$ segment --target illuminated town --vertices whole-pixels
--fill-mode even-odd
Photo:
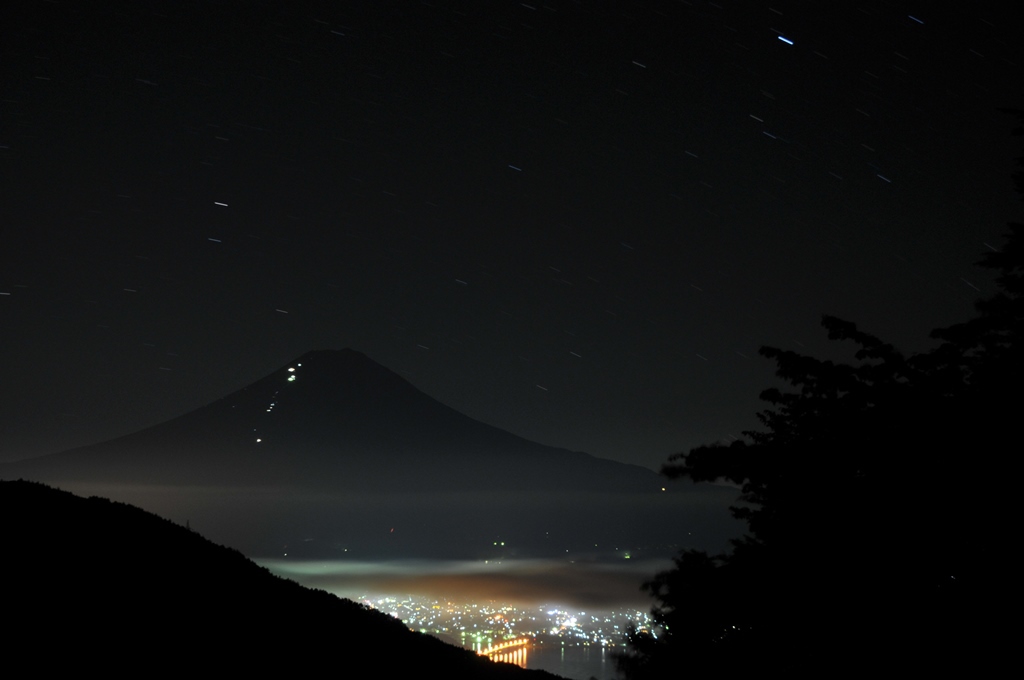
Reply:
[[[401,596],[361,597],[363,603],[397,617],[413,630],[437,636],[447,641],[494,657],[504,648],[520,647],[520,641],[527,640],[530,646],[595,647],[609,649],[624,648],[626,632],[631,625],[646,631],[650,625],[649,613],[633,609],[621,609],[597,612],[573,611],[558,607],[539,607],[531,609],[493,603],[482,604],[472,603],[461,604],[412,596]],[[525,648],[522,655],[510,660],[525,666]]]

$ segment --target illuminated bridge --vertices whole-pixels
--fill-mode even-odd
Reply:
[[[486,656],[493,661],[510,663],[526,669],[528,647],[530,643],[530,638],[516,638],[516,639],[505,641],[487,648],[478,652],[481,655]]]

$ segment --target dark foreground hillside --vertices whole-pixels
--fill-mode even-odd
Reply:
[[[34,482],[0,482],[0,514],[3,518],[2,544],[4,663],[35,671],[102,669],[105,675],[142,675],[170,671],[223,671],[232,673],[309,672],[320,670],[380,677],[405,677],[437,671],[449,678],[554,678],[549,674],[491,662],[475,654],[408,630],[401,622],[385,614],[275,576],[233,550],[216,545],[192,531],[134,507],[94,497],[87,499]]]

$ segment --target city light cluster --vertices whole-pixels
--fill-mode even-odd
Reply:
[[[622,647],[625,643],[625,635],[630,625],[642,630],[652,626],[648,612],[627,608],[599,612],[571,611],[563,608],[546,606],[527,608],[495,603],[457,603],[409,595],[404,597],[388,596],[362,598],[364,603],[398,618],[413,630],[439,636],[478,652],[497,647],[504,642],[526,637],[541,645],[552,644],[583,646]]]

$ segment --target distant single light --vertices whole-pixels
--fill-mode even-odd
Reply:
[[[256,441],[258,443],[259,443],[263,440],[261,438],[257,438]]]
[[[292,375],[288,377],[288,381],[290,382],[294,382],[296,380],[296,376]]]
[[[787,44],[791,45],[795,44],[790,40],[782,36],[778,36],[778,39],[783,42]]]
[[[294,366],[293,367],[288,368],[289,373],[290,372],[294,372],[295,370]]]

